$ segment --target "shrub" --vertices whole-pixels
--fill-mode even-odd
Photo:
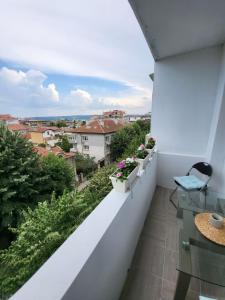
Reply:
[[[61,196],[57,198],[53,195],[51,201],[45,201],[41,203],[33,210],[29,209],[23,212],[24,222],[12,231],[18,236],[12,243],[9,248],[0,252],[0,297],[4,298],[11,295],[28,280],[81,223],[109,192],[112,188],[111,182],[109,176],[114,170],[114,166],[109,166],[103,168],[97,172],[90,181],[89,185],[85,189],[80,192],[66,192]]]

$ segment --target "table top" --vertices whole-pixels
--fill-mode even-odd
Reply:
[[[216,244],[210,241],[200,233],[194,223],[194,218],[197,213],[204,211],[216,211],[221,213],[221,207],[216,204],[215,199],[218,199],[218,194],[214,193],[212,194],[208,194],[208,204],[204,210],[204,207],[195,206],[192,201],[190,204],[184,203],[185,200],[190,200],[187,195],[179,194],[178,199],[179,207],[178,211],[183,212],[178,214],[182,221],[182,228],[179,234],[179,257],[177,266],[177,270],[185,273],[202,280],[213,284],[225,287],[225,247]],[[191,198],[193,199],[199,199],[200,196],[195,196],[198,198]]]
[[[216,212],[224,216],[225,216],[225,195],[209,190],[206,193],[197,191],[195,192],[184,192],[186,191],[180,189],[177,194],[178,196],[178,208],[198,212]]]

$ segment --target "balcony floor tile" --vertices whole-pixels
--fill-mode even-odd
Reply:
[[[175,291],[177,275],[176,266],[176,262],[178,255],[178,244],[179,224],[176,218],[176,211],[169,201],[170,190],[161,187],[157,187],[139,240],[130,270],[128,272],[127,278],[121,295],[120,300],[172,300]],[[214,297],[218,300],[225,300],[225,288],[221,288],[204,283],[199,280],[192,278],[189,290],[185,300],[198,300],[199,295],[209,296]]]

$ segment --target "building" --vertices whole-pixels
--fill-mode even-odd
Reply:
[[[95,157],[95,162],[102,166],[110,162],[110,146],[112,135],[118,130],[124,126],[124,123],[118,120],[105,119],[103,120],[92,120],[87,124],[78,128],[72,129],[64,129],[65,133],[68,137],[69,141],[73,146],[71,151],[78,152],[83,154],[87,154],[92,157]]]
[[[24,135],[28,133],[29,129],[28,127],[22,124],[18,123],[12,123],[14,124],[10,124],[7,126],[9,130],[13,132],[17,132],[22,134]]]
[[[150,114],[146,114],[142,115],[138,114],[129,114],[127,115],[126,115],[124,119],[128,122],[131,123],[133,123],[139,120],[149,121],[150,123]]]
[[[109,118],[118,119],[116,118],[122,119],[124,117],[125,113],[124,111],[118,110],[111,110],[113,111],[109,111],[103,112],[103,118]]]
[[[38,127],[36,128],[31,128],[30,131],[30,135],[32,143],[36,145],[41,144],[47,144],[51,146],[53,148],[58,141],[58,137],[61,132],[58,127]]]
[[[179,233],[176,221],[176,212],[169,204],[170,190],[173,186],[173,176],[185,175],[193,164],[200,161],[208,161],[214,170],[212,179],[209,184],[209,189],[224,196],[225,190],[225,45],[225,1],[185,0],[158,1],[152,0],[129,0],[154,58],[154,74],[152,118],[152,135],[157,141],[157,150],[145,171],[138,175],[135,183],[127,193],[120,193],[112,190],[69,238],[12,298],[12,300],[46,299],[63,300],[75,299],[96,300],[115,300],[174,299],[177,278],[176,263],[178,256],[177,246],[179,239]],[[203,257],[204,252],[209,253],[204,243],[197,248],[198,240],[193,240],[197,243],[182,248],[185,254],[183,260],[194,269],[208,271],[212,281],[218,275],[224,279],[224,259],[209,272],[207,266],[211,259],[209,254]],[[225,288],[194,279],[186,297],[180,297],[179,300],[199,299],[200,294],[216,299],[224,299]],[[123,292],[123,287],[128,275],[128,280]],[[223,247],[215,255],[225,251]],[[200,261],[193,255],[196,251]],[[159,187],[152,198],[157,184]]]
[[[5,125],[15,124],[19,124],[19,120],[18,119],[14,117],[9,114],[3,114],[1,115],[0,116],[0,123],[1,123]]]

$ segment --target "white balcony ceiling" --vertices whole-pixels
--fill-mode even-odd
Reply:
[[[170,56],[212,46],[221,44],[225,42],[225,0],[149,0],[129,0],[130,3],[138,20],[155,60],[158,60]]]

